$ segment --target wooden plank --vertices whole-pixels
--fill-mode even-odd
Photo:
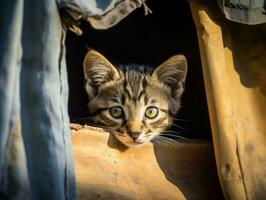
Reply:
[[[75,163],[75,168],[78,186],[79,199],[93,200],[97,199],[106,200],[136,199],[141,200],[160,200],[165,199],[172,200],[181,200],[185,199],[194,200],[223,199],[216,173],[215,163],[213,158],[211,144],[201,141],[197,141],[183,142],[176,145],[172,145],[168,143],[157,145],[150,143],[140,148],[126,148],[111,135],[98,128],[88,127],[79,128],[73,131],[73,148]]]
[[[247,199],[251,200],[266,199],[266,90],[266,52],[265,25],[256,26],[252,26],[241,25],[225,20],[214,1],[190,1],[191,10],[196,25],[200,50],[209,111],[210,115],[216,161],[220,180],[226,199],[243,200]]]

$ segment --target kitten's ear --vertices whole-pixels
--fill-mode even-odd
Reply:
[[[94,50],[90,50],[86,55],[83,64],[84,71],[84,75],[86,82],[85,88],[90,98],[94,96],[97,92],[99,86],[113,80],[115,80],[119,78],[119,73],[117,69],[102,55]]]
[[[184,90],[184,84],[187,72],[187,62],[185,56],[181,55],[175,55],[170,58],[163,63],[158,67],[155,70],[152,75],[154,77],[158,80],[162,82],[166,85],[171,89],[172,96],[176,99],[180,98]]]

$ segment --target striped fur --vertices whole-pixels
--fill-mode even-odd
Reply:
[[[187,70],[187,66],[185,57],[181,55],[177,55],[170,58],[152,72],[149,68],[138,67],[115,68],[103,55],[91,49],[87,54],[84,60],[84,74],[86,81],[85,88],[89,97],[88,107],[94,122],[105,127],[113,133],[118,140],[128,147],[138,147],[150,141],[154,137],[159,134],[170,126],[172,122],[172,116],[176,114],[180,108],[180,99],[184,89],[184,84]],[[155,118],[150,118],[149,112]],[[123,114],[118,117],[115,115]],[[115,113],[110,109],[113,108]]]

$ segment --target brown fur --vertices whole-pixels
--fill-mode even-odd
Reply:
[[[94,121],[99,124],[104,126],[112,132],[116,137],[120,141],[127,146],[131,146],[135,147],[140,146],[148,142],[170,126],[172,122],[172,116],[178,112],[181,106],[179,101],[184,90],[184,84],[187,70],[187,66],[185,57],[181,55],[177,55],[170,58],[150,73],[142,71],[136,68],[126,68],[122,69],[114,67],[104,56],[91,49],[87,54],[84,60],[84,73],[86,81],[86,90],[90,100],[88,106]],[[146,113],[148,108],[153,108],[151,113],[156,114],[154,118],[150,118]],[[113,107],[121,116],[117,117],[109,110]]]

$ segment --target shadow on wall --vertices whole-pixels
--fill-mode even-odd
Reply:
[[[122,191],[115,189],[116,188],[111,189],[102,185],[94,185],[92,188],[92,185],[88,184],[89,185],[84,184],[83,185],[79,185],[79,191],[83,191],[78,194],[78,199],[91,200],[106,200],[110,199],[115,200],[135,200],[137,199],[133,197],[136,195],[132,194],[127,194],[126,191]]]
[[[179,199],[185,200],[184,195],[190,200],[222,200],[222,193],[219,184],[212,152],[212,148],[209,142],[198,141],[194,140],[188,143],[183,141],[181,146],[177,146],[169,145],[169,143],[161,144],[147,144],[140,148],[130,148],[124,149],[119,145],[115,145],[114,137],[110,134],[99,129],[87,127],[73,132],[72,138],[73,146],[73,153],[75,160],[75,167],[80,200],[82,195],[86,199],[144,199],[152,199],[156,200],[171,199]],[[110,149],[110,142],[112,144]]]
[[[187,143],[184,149],[182,143],[176,147],[164,145],[154,145],[154,150],[157,161],[161,169],[168,181],[174,184],[184,195],[187,199],[192,200],[222,200],[224,199],[222,191],[220,186],[215,163],[212,147],[210,144],[201,142],[200,141],[192,143]]]
[[[266,25],[264,24],[253,26],[249,26],[233,23],[231,23],[231,32],[233,44],[232,48],[235,53],[233,54],[234,58],[235,66],[237,72],[238,72],[241,82],[245,87],[252,88],[258,87],[260,89],[264,96],[266,96],[266,39],[265,41],[266,35]]]

